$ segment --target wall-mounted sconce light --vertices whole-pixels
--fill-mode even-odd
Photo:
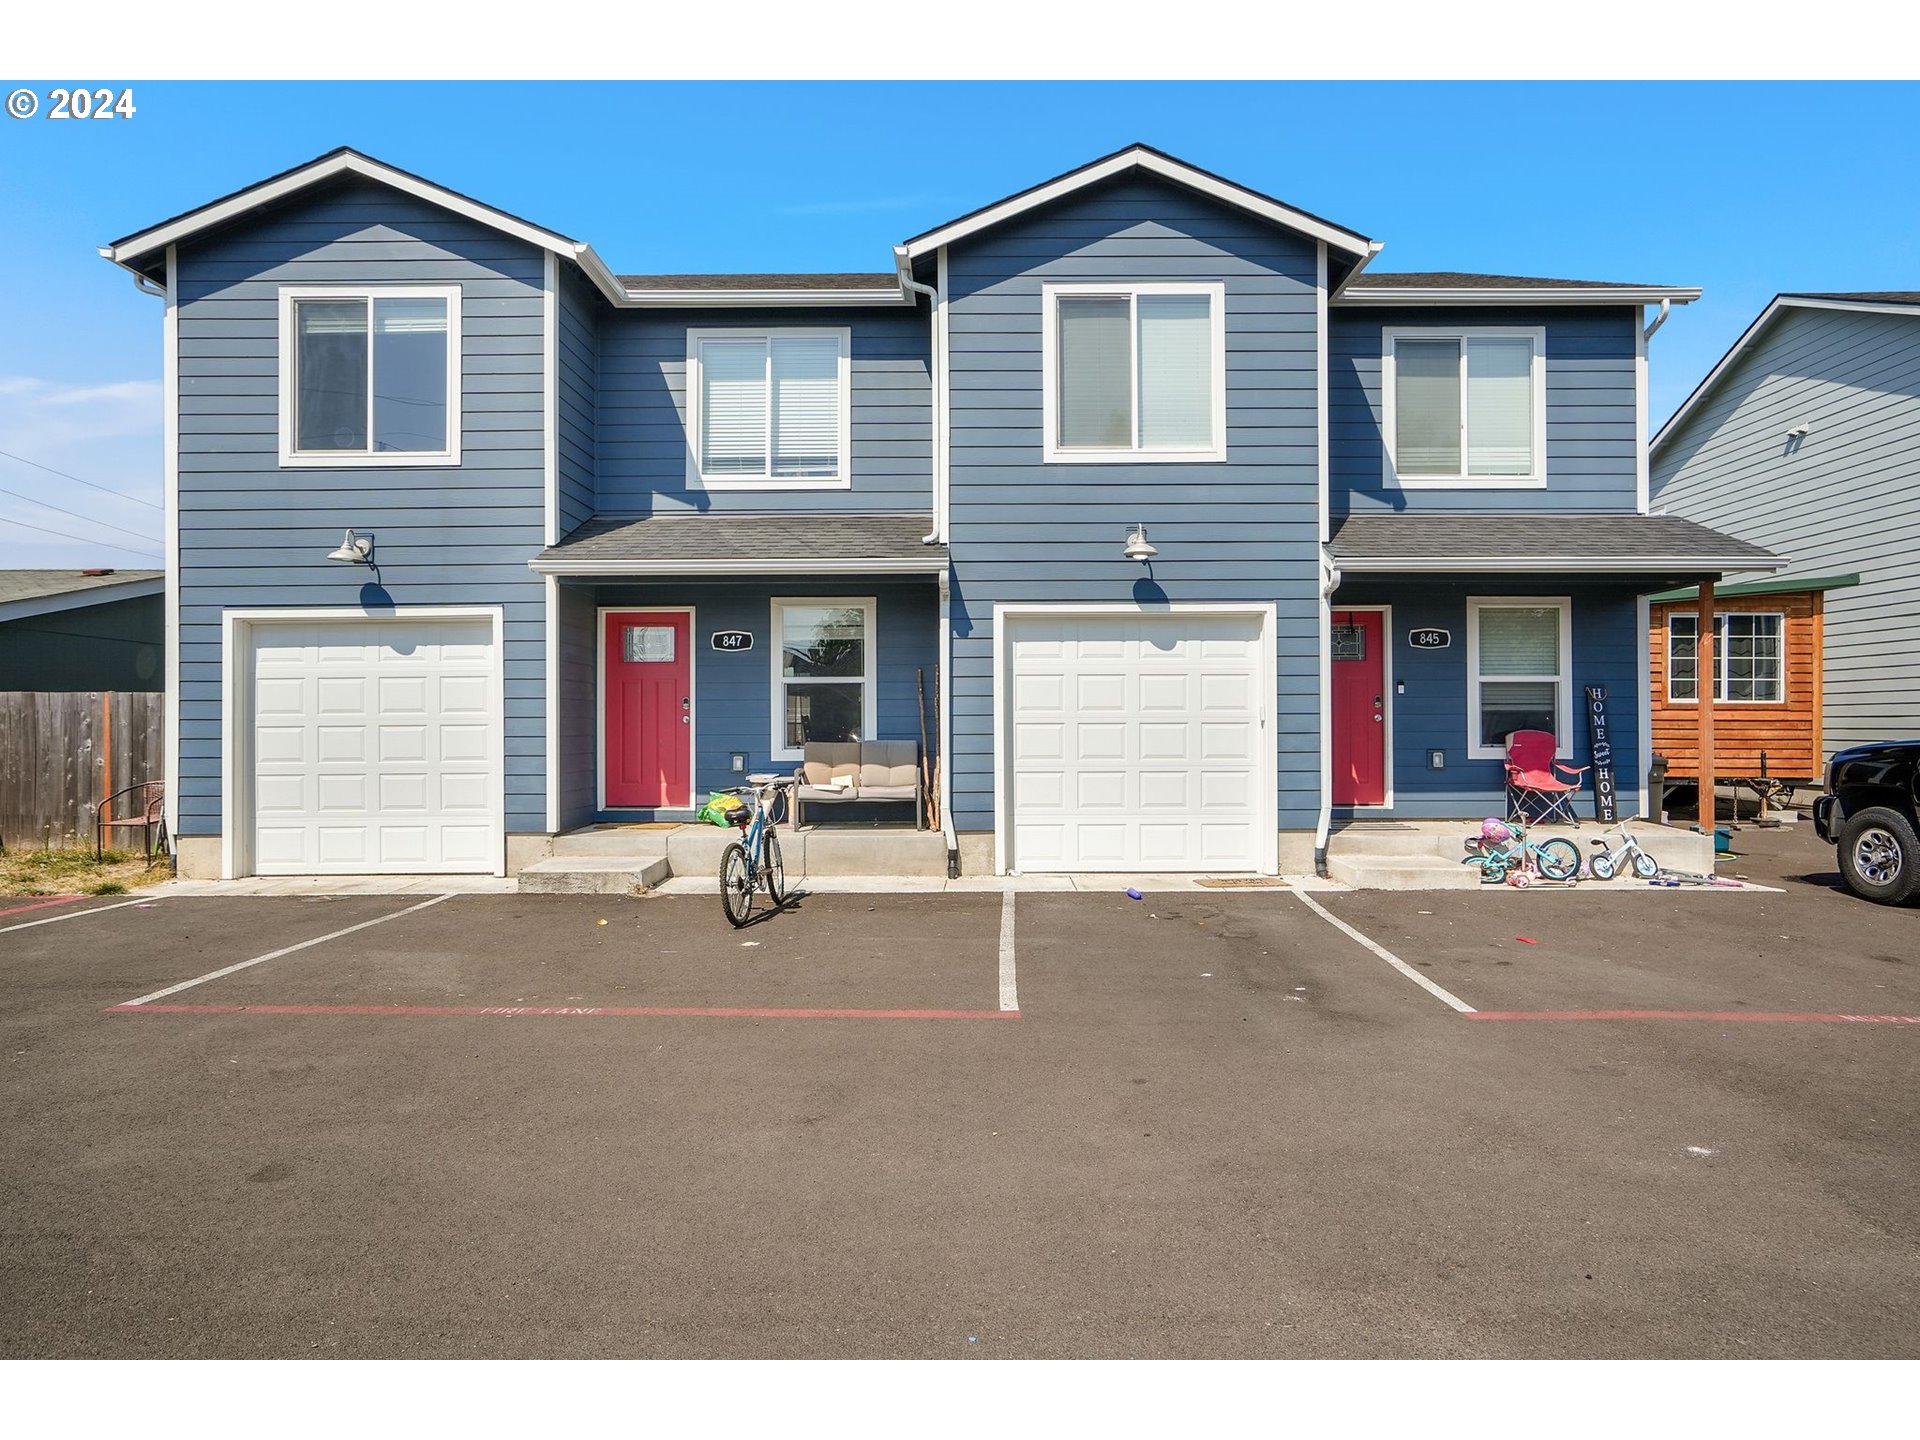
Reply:
[[[345,532],[340,546],[331,552],[326,558],[331,561],[356,564],[370,564],[374,538],[370,535],[358,535],[354,529],[348,528]]]
[[[1133,531],[1126,539],[1122,553],[1125,559],[1144,563],[1151,560],[1158,554],[1157,549],[1148,542],[1144,523],[1137,523]]]

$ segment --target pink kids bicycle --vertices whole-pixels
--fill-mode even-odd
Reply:
[[[1483,884],[1507,883],[1523,889],[1531,885],[1535,877],[1576,884],[1581,874],[1581,855],[1571,841],[1558,836],[1538,843],[1528,840],[1522,824],[1489,817],[1482,822],[1481,833],[1464,842],[1468,853],[1462,863],[1481,867]]]

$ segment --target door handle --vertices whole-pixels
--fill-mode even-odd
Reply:
[[[690,724],[690,697],[683,697],[682,702],[682,720],[683,724]]]

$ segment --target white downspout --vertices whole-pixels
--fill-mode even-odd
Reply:
[[[1662,298],[1659,303],[1659,308],[1655,318],[1643,331],[1643,340],[1650,340],[1657,331],[1667,321],[1671,308],[1671,299]]]
[[[1332,734],[1330,694],[1331,668],[1331,597],[1341,583],[1341,572],[1323,548],[1320,561],[1321,569],[1320,603],[1318,620],[1321,682],[1323,689],[1320,708],[1320,804],[1314,840],[1314,865],[1316,875],[1323,879],[1328,877],[1326,858],[1331,822]]]
[[[946,317],[944,285],[929,286],[912,278],[911,261],[902,245],[894,248],[898,280],[904,290],[928,296],[930,304],[930,388],[933,412],[931,482],[931,532],[921,538],[924,545],[945,541],[947,473]],[[939,798],[940,829],[947,848],[949,878],[959,878],[958,840],[951,814],[952,774],[951,757],[951,635],[949,571],[943,571],[939,578],[937,669],[937,725],[940,769]]]

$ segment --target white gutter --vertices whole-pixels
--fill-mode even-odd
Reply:
[[[944,384],[945,372],[945,298],[939,286],[929,286],[911,277],[912,259],[905,245],[895,245],[893,249],[898,279],[903,293],[927,295],[930,308],[930,383],[933,413],[933,449],[931,469],[931,532],[921,538],[924,545],[942,541],[944,508],[942,503],[946,468]]]
[[[1698,287],[1644,287],[1632,286],[1582,287],[1357,287],[1338,291],[1339,303],[1354,305],[1403,306],[1504,304],[1523,305],[1641,305],[1657,303],[1687,304],[1699,298],[1702,292]]]

